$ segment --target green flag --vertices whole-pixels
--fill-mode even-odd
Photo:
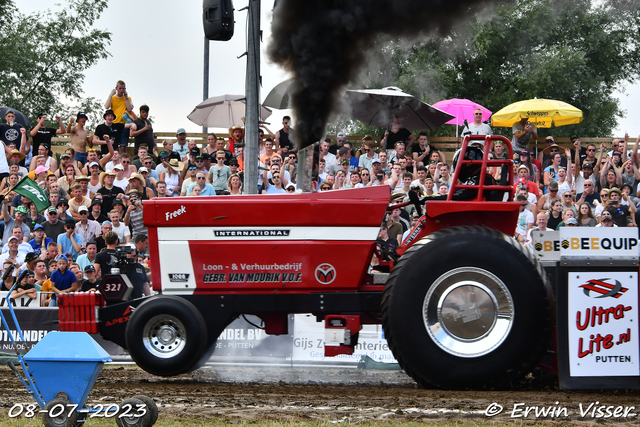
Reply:
[[[27,176],[26,176],[16,184],[11,190],[31,200],[35,205],[38,211],[41,212],[45,209],[50,206],[49,202],[44,191],[32,180]]]

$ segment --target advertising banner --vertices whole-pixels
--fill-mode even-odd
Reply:
[[[294,323],[293,344],[293,361],[307,361],[344,362],[346,361],[357,362],[365,355],[378,362],[397,363],[384,337],[383,329],[381,325],[364,325],[359,334],[358,343],[352,355],[340,355],[335,357],[325,358],[324,353],[324,341],[325,335],[324,322],[317,322],[315,316],[304,314],[296,314]]]
[[[235,358],[245,360],[253,358],[263,358],[267,357],[286,358],[291,357],[291,334],[281,335],[267,335],[264,330],[260,327],[262,322],[260,318],[250,315],[246,315],[247,320],[240,318],[231,323],[219,336],[216,342],[216,346],[211,360],[215,362],[216,358],[234,356]]]
[[[535,231],[531,233],[533,252],[540,261],[560,261],[560,231]]]
[[[2,312],[17,344],[19,351],[24,352],[28,351],[49,332],[58,330],[58,309],[18,309],[14,311],[24,338],[22,342],[17,333],[14,322],[8,309],[3,308]],[[13,353],[13,346],[7,332],[5,325],[0,325],[0,352]]]
[[[562,227],[560,230],[561,257],[575,257],[608,258],[612,257],[630,259],[638,259],[640,248],[638,244],[638,229],[634,227],[600,227],[596,228],[586,227]]]
[[[601,377],[640,376],[639,342],[638,337],[638,318],[638,270],[629,272],[602,272],[594,271],[570,272],[568,276],[568,329],[570,377]]]
[[[35,300],[26,296],[20,297],[12,301],[12,305],[14,309],[23,309],[27,308],[31,309],[42,308],[47,308],[45,307],[40,307],[41,294],[39,292]],[[6,308],[9,302],[9,291],[0,291],[0,308]]]

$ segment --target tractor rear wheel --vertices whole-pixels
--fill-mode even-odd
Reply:
[[[155,375],[164,376],[173,376],[192,371],[206,350],[207,340],[206,325],[201,314],[194,305],[182,298],[174,296],[155,296],[144,302],[135,309],[128,322],[125,333],[125,337],[127,348],[133,360],[144,370]]]
[[[395,266],[388,279],[382,304],[383,322],[386,338],[398,362],[411,377],[423,386],[450,389],[491,389],[503,387],[517,381],[530,372],[546,351],[551,332],[552,302],[551,289],[540,266],[532,255],[511,237],[485,227],[468,226],[450,228],[428,235],[409,248]]]

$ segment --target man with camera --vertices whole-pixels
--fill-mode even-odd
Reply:
[[[129,203],[123,220],[125,227],[131,225],[132,233],[133,237],[141,233],[146,234],[147,230],[143,223],[143,215],[142,204],[140,200],[139,192],[135,189],[132,189],[128,191]]]
[[[134,288],[130,298],[132,299],[151,294],[148,279],[144,267],[140,264],[136,262],[136,251],[134,247],[128,245],[118,246],[118,234],[110,230],[104,237],[107,245],[106,249],[96,255],[94,266],[100,277],[104,280],[105,276],[111,274],[111,268],[119,268],[121,274],[125,274],[129,279]]]
[[[106,244],[106,248],[97,254],[95,259],[94,266],[98,276],[103,278],[110,273],[112,266],[112,262],[116,260],[111,256],[114,253],[118,243],[118,234],[112,231],[108,231],[103,237]],[[115,268],[115,262],[113,266]]]
[[[131,299],[141,298],[143,296],[150,296],[151,292],[149,284],[149,280],[143,265],[137,262],[137,253],[136,249],[129,246],[126,246],[130,249],[126,256],[127,265],[120,271],[128,277],[133,286],[133,290],[131,294]]]
[[[537,131],[537,127],[530,122],[527,117],[523,117],[520,122],[514,124],[512,128],[513,136],[512,145],[519,150],[525,150],[528,146],[531,139],[538,139]]]
[[[619,204],[622,197],[625,201],[629,202],[629,199],[627,195],[622,193],[617,187],[614,187],[609,190],[609,202],[605,210],[611,214],[614,223],[619,227],[624,227],[628,226],[632,227],[636,227],[635,218],[635,213],[637,210],[636,206],[632,203],[626,204]],[[631,221],[627,221],[629,217]]]
[[[375,186],[388,184],[388,179],[386,175],[382,169],[382,165],[381,161],[376,157],[372,162],[372,186]]]

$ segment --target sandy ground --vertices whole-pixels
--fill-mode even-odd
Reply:
[[[159,407],[161,419],[206,419],[218,418],[233,422],[258,420],[356,422],[401,421],[449,422],[454,421],[479,422],[503,422],[516,421],[520,423],[580,424],[635,425],[640,424],[640,392],[620,390],[592,391],[560,391],[553,375],[540,373],[529,376],[517,390],[486,392],[432,390],[421,388],[401,371],[360,370],[349,367],[290,367],[209,365],[190,374],[171,378],[155,377],[134,366],[108,366],[102,371],[89,397],[89,404],[119,403],[125,398],[142,393],[154,399]],[[0,414],[5,415],[15,402],[32,403],[31,399],[22,385],[7,367],[0,369]],[[584,412],[591,404],[630,407],[627,417],[605,417],[592,417],[593,405],[586,415],[580,414],[580,403]],[[554,408],[551,413],[535,415],[535,409],[524,418],[525,407]],[[504,408],[499,414],[489,417],[486,412],[500,407]]]

